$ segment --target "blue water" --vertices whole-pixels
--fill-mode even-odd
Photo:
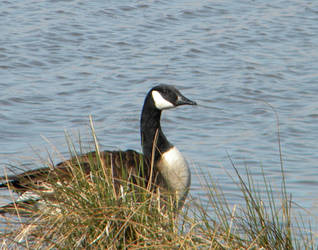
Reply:
[[[318,1],[233,1],[165,1],[56,1],[18,1],[8,0],[0,2],[0,174],[10,164],[24,167],[41,167],[40,157],[48,159],[47,150],[56,163],[69,155],[64,132],[68,130],[75,142],[80,132],[84,142],[90,141],[87,116],[92,115],[100,144],[102,149],[140,149],[139,128],[139,116],[144,97],[149,88],[158,83],[177,85],[187,97],[197,101],[200,105],[196,107],[187,107],[167,111],[163,116],[163,128],[167,136],[187,157],[192,167],[192,195],[205,200],[206,195],[197,172],[209,173],[215,177],[233,205],[242,203],[241,193],[226,172],[234,175],[231,159],[244,177],[246,168],[256,180],[262,181],[262,170],[276,191],[281,186],[280,159],[277,135],[278,128],[273,107],[278,114],[283,163],[286,173],[287,188],[296,203],[310,212],[295,208],[313,223],[317,223],[318,201],[317,197],[318,185],[318,96]]]

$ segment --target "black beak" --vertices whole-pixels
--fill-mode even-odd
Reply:
[[[198,104],[194,101],[192,101],[184,96],[180,94],[179,93],[178,98],[176,104],[176,106],[185,105],[196,105]]]

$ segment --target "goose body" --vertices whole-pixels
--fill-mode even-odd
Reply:
[[[182,105],[196,105],[196,103],[188,99],[179,92],[175,87],[168,85],[158,85],[150,90],[146,96],[142,110],[140,124],[141,142],[143,154],[133,150],[121,151],[104,151],[100,152],[99,157],[103,162],[102,166],[106,168],[111,168],[111,172],[116,183],[115,187],[118,189],[117,180],[126,179],[128,178],[133,181],[143,176],[147,184],[150,182],[161,189],[171,192],[175,194],[177,210],[182,207],[187,195],[190,186],[191,178],[189,167],[187,162],[178,149],[167,140],[161,128],[160,121],[162,111]],[[35,184],[42,188],[46,186],[46,181],[53,171],[59,180],[68,180],[70,177],[70,163],[78,162],[78,158],[74,158],[57,164],[54,168],[43,168],[29,171],[16,175],[0,177],[0,188],[10,188],[20,195],[16,202],[19,203],[27,203],[39,199],[39,197],[32,190]],[[92,160],[97,162],[97,152],[91,152],[80,156],[81,165],[85,172],[89,174]],[[0,208],[0,213],[6,213],[11,208],[13,208],[13,204],[9,204]],[[123,177],[122,167],[128,175]]]

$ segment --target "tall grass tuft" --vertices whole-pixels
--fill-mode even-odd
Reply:
[[[17,216],[7,217],[8,229],[0,231],[0,243],[3,249],[21,248],[34,249],[135,249],[191,249],[195,248],[208,249],[317,249],[312,233],[304,234],[295,227],[295,223],[299,226],[292,216],[292,203],[291,198],[286,189],[284,173],[282,168],[282,185],[280,199],[276,199],[269,181],[264,176],[265,196],[257,188],[248,170],[244,178],[233,164],[237,177],[233,179],[237,184],[243,198],[243,204],[231,207],[222,190],[211,174],[203,173],[202,186],[207,187],[208,203],[204,204],[196,200],[186,203],[185,208],[177,213],[175,209],[173,199],[165,199],[145,185],[141,179],[138,185],[125,181],[121,181],[121,186],[117,192],[110,170],[103,168],[98,145],[94,130],[92,130],[95,143],[97,161],[92,159],[90,166],[91,172],[88,177],[72,142],[68,140],[70,152],[76,161],[69,165],[72,178],[71,184],[66,183],[56,175],[52,175],[48,180],[54,192],[50,193],[34,190],[43,200],[40,206],[31,204],[25,209],[29,217],[23,219],[18,208]]]

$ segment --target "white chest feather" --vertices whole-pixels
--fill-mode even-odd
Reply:
[[[181,203],[185,200],[190,184],[191,176],[189,168],[187,163],[185,159],[177,148],[173,147],[168,151],[163,154],[161,159],[157,166],[162,175],[165,179],[167,183],[170,190],[175,192],[177,198]]]

